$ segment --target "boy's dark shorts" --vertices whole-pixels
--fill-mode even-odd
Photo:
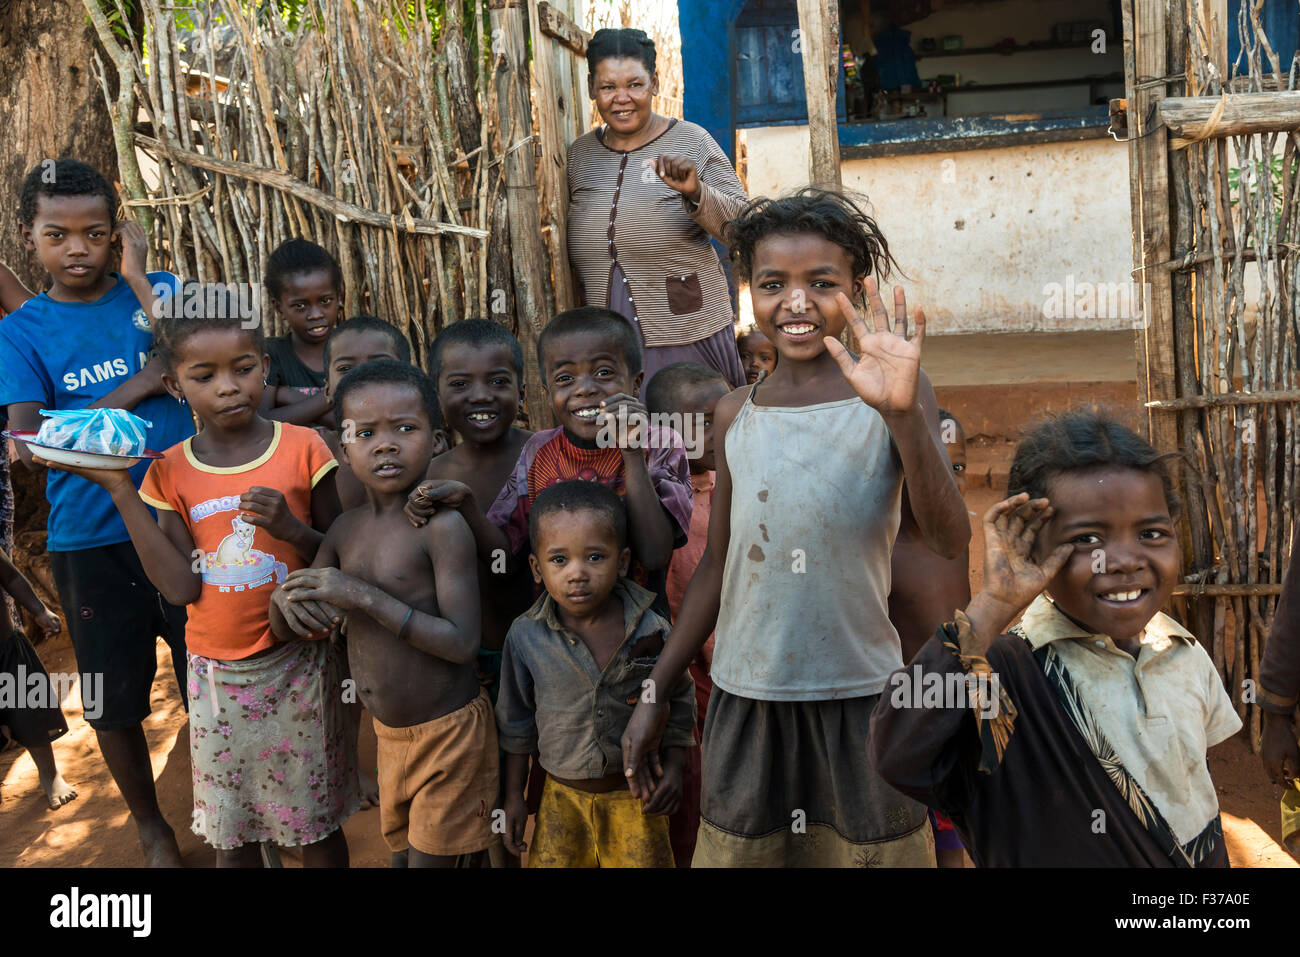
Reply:
[[[51,565],[80,673],[102,675],[102,704],[98,718],[86,722],[100,732],[138,726],[151,712],[150,698],[157,667],[156,640],[160,635],[169,646],[183,705],[186,705],[185,662],[185,635],[186,609],[165,603],[146,575],[131,542],[73,551],[49,552]]]

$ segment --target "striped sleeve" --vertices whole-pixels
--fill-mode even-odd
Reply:
[[[705,132],[700,141],[700,148],[697,158],[697,172],[701,185],[701,197],[698,207],[693,208],[691,203],[683,197],[687,212],[704,229],[716,239],[725,242],[724,230],[727,223],[738,216],[747,203],[748,199],[732,165],[716,142]]]

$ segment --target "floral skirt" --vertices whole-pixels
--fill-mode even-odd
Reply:
[[[292,641],[264,656],[232,662],[188,654],[187,683],[190,700],[190,738],[194,801],[192,830],[215,848],[227,850],[266,840],[288,847],[310,844],[326,838],[360,807],[360,795],[356,770],[355,738],[349,734],[342,688],[342,661],[330,641]]]

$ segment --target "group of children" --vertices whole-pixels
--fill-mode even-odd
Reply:
[[[527,852],[530,866],[929,866],[966,849],[977,864],[1189,866],[1227,863],[1204,751],[1241,727],[1207,654],[1178,624],[1160,613],[1177,581],[1176,506],[1162,456],[1130,431],[1094,413],[1075,413],[1043,424],[1017,450],[1008,497],[985,516],[985,590],[970,598],[961,436],[919,368],[925,321],[896,288],[891,313],[875,284],[893,261],[874,221],[848,196],[813,189],[751,204],[729,229],[733,263],[752,289],[755,329],[740,345],[754,376],[738,391],[707,366],[678,362],[644,383],[638,334],[618,313],[589,305],[556,315],[539,338],[536,360],[556,426],[533,434],[518,427],[526,356],[502,324],[465,318],[434,338],[422,373],[401,330],[375,316],[344,319],[342,275],[321,247],[296,239],[272,252],[266,286],[290,333],[270,341],[231,304],[185,319],[142,289],[196,296],[193,285],[150,273],[97,173],[62,159],[53,186],[29,176],[22,230],[53,285],[0,323],[0,398],[15,429],[35,429],[41,408],[134,407],[165,457],[133,472],[50,465],[50,549],[80,668],[108,673],[106,715],[92,724],[153,864],[176,864],[175,841],[130,758],[148,702],[156,634],[171,642],[189,713],[195,832],[216,849],[219,866],[258,866],[262,842],[302,847],[305,866],[347,865],[342,823],[363,804],[356,752],[358,706],[370,712],[378,741],[379,822],[396,866],[500,866]],[[981,699],[918,707],[898,687],[920,676],[1001,678]],[[130,374],[97,382],[85,343]],[[690,449],[659,415],[691,416],[700,426]],[[5,590],[37,610],[3,565]],[[110,272],[113,236],[123,236],[120,272]],[[848,323],[861,354],[838,343]]]

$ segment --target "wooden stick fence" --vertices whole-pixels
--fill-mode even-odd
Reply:
[[[1144,255],[1135,243],[1140,269],[1173,277],[1172,318],[1174,341],[1165,360],[1176,365],[1176,396],[1147,387],[1145,407],[1178,423],[1179,444],[1192,465],[1185,478],[1195,567],[1177,592],[1189,601],[1199,636],[1209,639],[1211,655],[1258,747],[1260,715],[1247,691],[1258,680],[1259,664],[1294,529],[1300,471],[1295,439],[1300,395],[1297,364],[1300,347],[1300,272],[1296,271],[1300,216],[1300,123],[1296,115],[1298,65],[1279,62],[1259,21],[1259,3],[1213,0],[1166,4],[1161,0],[1125,0],[1126,23],[1136,25],[1136,45],[1166,45],[1168,95],[1156,106],[1169,140],[1169,214],[1144,223],[1142,229],[1165,230],[1174,240],[1166,255]],[[1243,48],[1238,61],[1227,63],[1227,16],[1235,15]],[[1150,14],[1159,5],[1172,18],[1159,31],[1142,27],[1164,19]]]

